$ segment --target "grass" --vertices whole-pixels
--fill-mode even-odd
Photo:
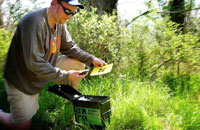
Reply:
[[[87,79],[83,80],[79,89],[83,94],[90,95],[105,95],[110,96],[111,102],[111,112],[112,110],[111,120],[110,124],[107,124],[107,129],[110,130],[165,130],[200,130],[200,113],[199,109],[200,105],[199,92],[199,85],[200,79],[197,75],[188,82],[190,89],[186,89],[180,93],[180,91],[172,91],[169,86],[160,81],[158,82],[137,81],[129,80],[129,77],[125,77],[121,78],[111,73],[105,76],[93,77],[91,80]],[[64,99],[53,94],[48,92],[47,87],[41,92],[39,101],[40,105],[40,109],[33,119],[33,129],[42,130],[46,129],[59,130],[63,130],[70,122],[73,118],[73,107],[71,103]],[[0,107],[4,110],[8,111],[9,106],[6,100],[6,95],[3,86],[2,76],[1,78],[0,83],[0,96],[1,102]]]

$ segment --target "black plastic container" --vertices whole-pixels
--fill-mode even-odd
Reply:
[[[74,108],[75,118],[78,123],[83,123],[89,125],[91,128],[101,130],[105,129],[105,121],[110,122],[110,116],[111,112],[110,105],[110,98],[107,96],[97,96],[83,95],[78,91],[72,87],[68,85],[56,85],[49,87],[49,91],[52,92],[69,100],[73,103]]]

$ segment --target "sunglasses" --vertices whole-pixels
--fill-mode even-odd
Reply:
[[[60,3],[59,3],[62,7],[65,14],[69,15],[73,15],[72,16],[76,14],[78,11],[76,10],[73,12],[70,10],[66,8]]]

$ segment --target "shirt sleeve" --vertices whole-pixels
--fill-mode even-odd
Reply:
[[[86,52],[79,48],[75,42],[73,41],[72,40],[72,39],[67,29],[66,30],[66,26],[63,25],[62,28],[63,32],[62,30],[61,48],[60,49],[61,53],[73,58],[74,58],[84,63],[89,66],[90,66],[91,62],[92,63],[94,56]]]
[[[60,69],[53,66],[47,61],[46,62],[44,58],[45,54],[44,45],[45,44],[43,39],[45,38],[45,34],[43,30],[44,30],[44,26],[41,25],[41,23],[36,23],[29,21],[24,21],[22,25],[21,23],[20,29],[21,33],[21,39],[23,54],[26,66],[29,70],[35,74],[40,78],[49,81],[54,82],[60,84],[66,84],[68,79],[68,72]]]

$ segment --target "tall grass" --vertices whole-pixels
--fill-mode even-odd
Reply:
[[[96,78],[86,83],[81,85],[80,91],[88,94],[101,95],[103,92],[103,95],[109,95],[111,98],[112,110],[111,123],[107,126],[109,130],[124,129],[136,129],[140,130],[149,129],[161,130],[165,129],[167,130],[171,130],[186,129],[184,130],[193,129],[200,129],[200,121],[196,119],[198,119],[200,115],[199,108],[199,100],[196,100],[193,94],[192,90],[195,90],[195,94],[197,91],[196,87],[198,84],[198,82],[194,83],[192,79],[190,91],[188,93],[186,97],[184,93],[176,95],[175,96],[175,92],[171,91],[169,87],[163,83],[159,82],[150,82],[128,81],[124,80],[113,75],[110,75],[106,77]]]
[[[107,124],[107,129],[110,130],[154,130],[190,130],[196,130],[200,129],[200,113],[199,109],[200,105],[199,93],[199,89],[197,89],[200,80],[198,76],[194,77],[190,84],[190,90],[181,94],[175,94],[167,85],[162,82],[143,82],[131,80],[117,76],[111,73],[105,76],[93,77],[90,79],[84,79],[79,88],[79,91],[87,95],[106,95],[110,96],[111,104],[111,111],[112,111],[110,124]],[[33,119],[33,129],[41,130],[45,129],[60,130],[64,129],[74,118],[73,108],[72,104],[68,101],[47,91],[48,86],[41,92],[39,100],[40,108],[38,112]],[[3,108],[3,110],[8,110],[9,105],[5,101],[6,95],[3,86],[2,76],[1,78],[1,86],[0,90],[1,94],[0,96],[1,101],[0,108]]]
[[[152,129],[153,130],[187,130],[189,129],[196,130],[200,129],[200,123],[199,100],[196,99],[194,93],[190,91],[186,97],[185,94],[175,94],[166,84],[159,82],[145,82],[133,81],[129,80],[127,81],[123,78],[117,77],[113,73],[106,76],[94,77],[90,80],[86,79],[84,80],[79,88],[82,93],[88,95],[106,95],[110,96],[111,100],[111,108],[112,112],[110,124],[107,124],[107,130],[123,130],[127,129],[146,130]],[[51,94],[50,95],[45,89],[40,97],[40,102],[41,108],[39,112],[42,112],[38,116],[37,120],[40,119],[45,119],[41,115],[46,115],[46,120],[50,120],[56,123],[56,126],[52,129],[62,129],[69,123],[70,119],[73,119],[73,110],[67,101]],[[196,87],[197,83],[192,83],[191,89]]]

